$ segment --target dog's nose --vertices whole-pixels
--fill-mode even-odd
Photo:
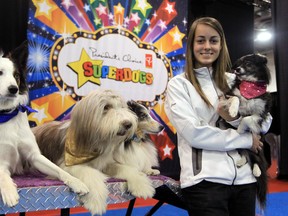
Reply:
[[[8,88],[9,93],[14,94],[16,94],[18,91],[18,87],[14,85],[10,85]]]
[[[123,121],[122,124],[125,129],[128,129],[132,127],[132,123],[129,121]]]
[[[241,68],[239,67],[238,67],[234,70],[239,73],[240,71],[241,73]]]

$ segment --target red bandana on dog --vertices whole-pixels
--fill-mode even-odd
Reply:
[[[239,87],[241,95],[247,99],[250,99],[258,97],[266,93],[267,86],[265,82],[256,82],[242,81]]]

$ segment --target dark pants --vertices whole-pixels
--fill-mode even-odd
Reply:
[[[191,216],[255,216],[256,194],[256,183],[243,185],[227,185],[209,182],[207,181],[203,181],[196,185],[186,188],[182,189],[183,198],[187,205],[189,214]]]

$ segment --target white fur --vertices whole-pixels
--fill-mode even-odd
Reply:
[[[238,160],[237,160],[236,164],[238,168],[242,167],[244,165],[248,162],[247,159],[248,158],[244,155],[241,155],[241,158]]]
[[[28,101],[28,96],[27,94],[23,95],[17,95],[17,98],[9,93],[8,88],[11,86],[17,86],[17,83],[13,75],[13,73],[15,69],[13,63],[10,59],[6,58],[4,58],[0,56],[0,71],[2,72],[0,80],[0,105],[1,105],[0,109],[2,110],[14,108],[18,106],[20,104],[26,104]]]
[[[227,82],[228,85],[230,89],[235,85],[236,78],[236,74],[232,73],[230,73],[226,72],[225,75]]]
[[[41,154],[33,134],[28,123],[27,114],[20,112],[16,116],[7,122],[3,123],[0,123],[0,134],[1,138],[0,145],[0,191],[3,203],[10,207],[14,206],[19,202],[19,197],[16,186],[11,176],[14,174],[21,174],[24,170],[24,165],[28,164],[39,171],[43,173],[61,180],[76,192],[82,195],[88,193],[88,188],[82,182],[61,169],[46,158]],[[0,110],[15,109],[20,104],[26,104],[28,100],[28,96],[27,92],[20,95],[18,89],[17,93],[13,94],[7,90],[12,87],[15,88],[19,88],[13,74],[15,69],[13,63],[9,58],[0,58],[0,70],[2,74],[0,76]]]
[[[255,114],[248,116],[243,117],[237,129],[238,134],[239,133],[243,133],[247,131],[253,131],[253,133],[260,134],[261,130],[261,128],[258,122],[261,120],[261,116],[257,114],[259,111],[262,111],[265,105],[263,101],[264,100],[258,99],[248,100],[241,96],[239,91],[238,89],[234,91],[238,93],[238,97],[234,96],[228,99],[229,109],[229,114],[233,117],[234,117],[239,113],[237,112],[241,113],[245,112],[243,110],[250,112],[250,110],[255,112],[256,114]],[[242,155],[240,160],[236,161],[237,167],[241,167],[246,164],[248,160],[246,155]],[[253,174],[255,177],[259,177],[261,175],[261,171],[258,165],[259,164],[253,164]],[[257,106],[255,106],[255,103],[257,103]],[[241,107],[240,105],[241,102]]]
[[[258,122],[261,120],[261,116],[260,116],[265,108],[265,101],[259,98],[253,99],[247,99],[240,95],[239,89],[235,89],[234,92],[235,96],[229,98],[226,103],[229,110],[229,115],[230,113],[231,117],[235,117],[238,113],[253,113],[253,115],[247,116],[242,119],[239,126],[238,125],[237,132],[239,133],[243,133],[248,130],[249,131],[253,131],[253,133],[260,134],[261,130],[261,127]]]
[[[240,101],[238,97],[234,96],[232,98],[231,96],[228,100],[229,108],[228,110],[231,117],[236,117],[238,113],[239,109]]]
[[[261,174],[261,170],[259,166],[257,165],[259,164],[253,164],[253,174],[255,177],[259,177]]]
[[[109,175],[117,178],[121,178],[127,180],[127,185],[128,189],[134,196],[138,197],[147,198],[151,198],[155,194],[155,190],[150,179],[147,175],[156,175],[160,174],[159,170],[152,168],[159,166],[158,159],[158,153],[156,148],[154,144],[150,139],[146,139],[146,134],[156,134],[160,132],[163,128],[163,126],[153,119],[149,114],[148,110],[143,106],[137,103],[136,106],[140,107],[141,112],[141,116],[145,115],[146,117],[143,119],[138,118],[138,125],[136,134],[136,139],[132,139],[130,145],[125,147],[124,143],[116,149],[113,156],[115,161],[111,164],[108,165],[104,171]]]
[[[102,172],[108,164],[114,163],[113,154],[114,150],[120,146],[126,139],[131,138],[137,127],[137,119],[134,113],[129,110],[125,101],[117,94],[112,91],[99,89],[92,92],[76,104],[72,111],[71,119],[66,122],[57,123],[53,122],[47,123],[33,129],[34,134],[39,141],[38,143],[43,154],[51,154],[53,147],[49,148],[48,152],[45,151],[45,146],[49,145],[58,145],[63,146],[61,150],[63,152],[68,128],[74,136],[74,141],[79,149],[87,152],[99,152],[99,155],[92,160],[77,165],[67,166],[64,159],[64,152],[56,161],[57,164],[72,175],[82,180],[89,187],[89,193],[79,198],[85,207],[93,214],[102,214],[106,212],[107,204],[107,200],[109,192],[106,185],[106,180],[108,176]],[[134,176],[129,170],[125,170],[125,174],[129,176]],[[146,196],[146,190],[142,187],[142,195]],[[141,192],[138,193],[141,197]]]

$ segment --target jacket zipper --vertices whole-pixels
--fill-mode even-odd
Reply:
[[[230,157],[233,162],[234,168],[235,173],[234,178],[232,182],[232,185],[234,185],[234,183],[237,177],[237,169],[235,163],[235,162],[232,156],[227,152],[228,157]]]

